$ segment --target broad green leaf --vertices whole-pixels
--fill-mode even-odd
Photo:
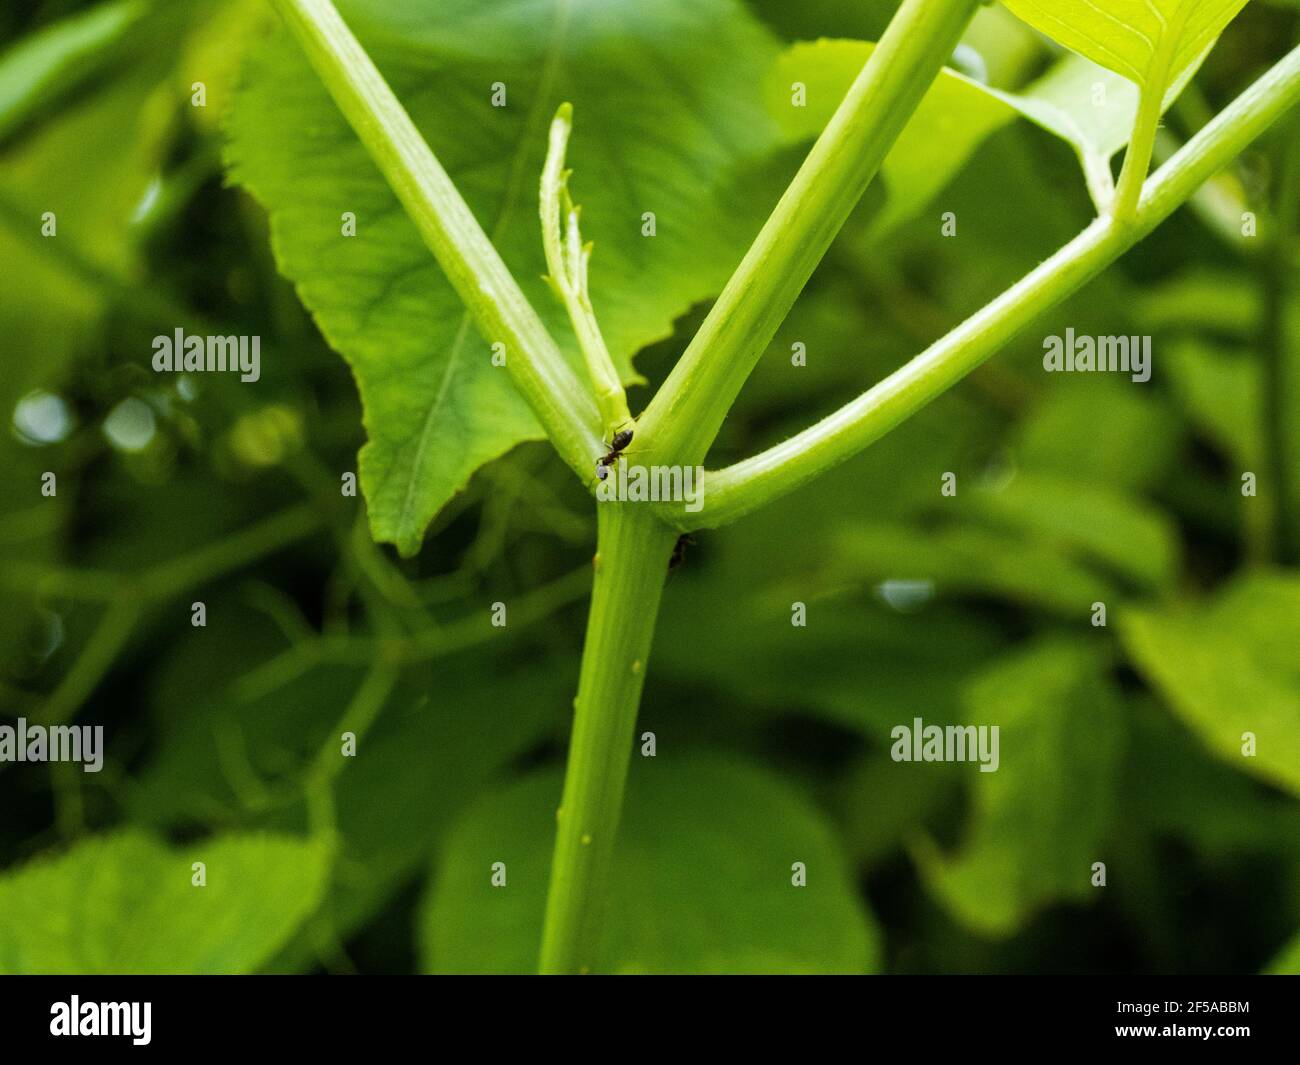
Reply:
[[[1300,794],[1300,597],[1300,578],[1290,574],[1262,573],[1241,578],[1212,602],[1167,609],[1125,612],[1120,619],[1120,637],[1135,666],[1158,691],[1175,714],[1215,753],[1241,770],[1264,779],[1295,794]],[[1249,753],[1247,732],[1254,736],[1254,754]]]
[[[1008,935],[1043,905],[1062,900],[1084,901],[1097,890],[1091,885],[1092,863],[1107,860],[1104,844],[1116,806],[1116,787],[1125,737],[1120,697],[1102,671],[1100,656],[1081,643],[1043,642],[996,663],[972,683],[967,694],[967,724],[999,726],[999,768],[994,772],[980,772],[978,762],[959,767],[969,771],[974,807],[967,838],[955,855],[942,855],[933,844],[922,841],[915,850],[932,891],[967,924],[990,935]],[[898,762],[897,772],[915,772],[915,763]],[[951,724],[930,719],[918,710],[926,724]]]
[[[1061,44],[1139,85],[1160,92],[1200,59],[1248,0],[1003,0],[1016,15]]]
[[[322,894],[328,863],[325,849],[305,839],[267,834],[218,836],[172,849],[149,834],[134,830],[83,840],[61,855],[40,857],[0,875],[0,973],[93,974],[175,973],[249,973],[257,970],[314,909]],[[206,863],[206,887],[192,886],[192,863]]]
[[[1082,484],[1070,479],[1019,473],[1003,484],[976,487],[961,498],[963,509],[988,521],[1020,533],[1035,542],[1077,554],[1142,587],[1153,588],[1168,585],[1177,574],[1180,556],[1173,526],[1163,514],[1131,496],[1095,485]]]
[[[879,955],[878,936],[847,874],[846,863],[822,817],[780,780],[754,766],[714,756],[695,755],[682,760],[661,756],[635,762],[616,849],[600,971],[630,973],[727,973],[864,972],[876,967]],[[423,964],[428,971],[487,973],[535,971],[561,784],[557,773],[532,776],[474,807],[448,836],[422,916]],[[806,887],[792,886],[792,863],[806,865]],[[492,865],[505,863],[506,887],[491,885]]]
[[[642,346],[669,335],[674,317],[720,289],[761,222],[721,199],[732,169],[747,158],[768,152],[776,138],[757,89],[775,48],[768,34],[733,0],[466,0],[405,6],[355,0],[339,6],[557,338],[575,352],[563,310],[546,286],[536,199],[549,120],[562,100],[575,106],[569,162],[574,200],[583,206],[583,234],[596,243],[590,269],[592,299],[611,352],[625,379],[632,379],[631,358]],[[230,119],[230,173],[268,208],[277,260],[333,346],[350,362],[362,396],[367,438],[359,466],[374,535],[416,552],[428,522],[479,466],[541,431],[499,366],[395,199],[293,42],[283,35],[253,57]],[[343,212],[356,214],[356,237],[340,236]],[[655,236],[643,236],[644,214],[655,214]],[[492,106],[493,84],[503,86],[505,106]]]

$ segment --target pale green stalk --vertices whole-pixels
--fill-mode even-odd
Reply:
[[[1171,68],[1189,7],[1184,6],[1163,29],[1140,89],[1139,105],[1110,213],[1116,221],[1126,223],[1134,221],[1145,180],[1149,171],[1163,109],[1163,103],[1170,80]]]
[[[1161,108],[1164,86],[1148,84],[1142,87],[1134,127],[1125,153],[1123,167],[1107,213],[1117,221],[1132,222],[1136,215],[1139,201],[1152,159],[1161,116]]]
[[[607,439],[632,423],[625,392],[599,327],[589,295],[588,268],[592,245],[582,243],[579,228],[579,209],[573,204],[568,187],[569,172],[564,167],[568,141],[572,126],[572,105],[566,102],[559,108],[550,128],[548,150],[540,185],[540,211],[544,249],[548,270],[548,279],[567,311],[583,354],[595,392]]]
[[[653,449],[657,460],[691,466],[701,462],[742,386],[824,254],[872,180],[898,136],[955,47],[980,0],[905,0],[842,102],[690,344],[639,421],[637,446]]]
[[[610,860],[622,806],[623,791],[633,747],[635,722],[666,571],[676,534],[647,507],[633,503],[598,504],[599,529],[594,582],[562,800],[557,815],[557,831],[539,967],[543,973],[579,973],[596,966]]]

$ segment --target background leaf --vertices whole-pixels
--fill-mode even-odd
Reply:
[[[0,909],[6,916],[0,928],[0,972],[92,974],[163,973],[246,973],[255,971],[311,912],[321,896],[326,870],[325,851],[310,841],[274,835],[235,835],[211,838],[174,849],[137,830],[82,841],[58,857],[39,859],[0,876]],[[207,887],[191,886],[191,863],[206,862]]]
[[[1171,60],[1156,91],[1161,91],[1204,54],[1248,0],[1037,0],[1003,0],[1014,13],[1045,34],[1096,63],[1120,74],[1142,87],[1152,75],[1152,63],[1162,48],[1167,50]]]
[[[798,795],[769,774],[731,760],[702,755],[683,760],[661,754],[657,759],[636,760],[617,846],[601,971],[654,973],[855,972],[874,967],[878,958],[875,929],[851,895],[844,863],[826,826]],[[435,972],[529,972],[535,970],[560,786],[559,776],[548,774],[529,778],[472,809],[450,834],[423,917],[425,966]],[[506,864],[507,886],[491,887],[491,866],[498,861]],[[791,865],[798,860],[806,863],[807,886],[793,887]]]
[[[1165,610],[1138,610],[1124,613],[1120,629],[1125,647],[1137,667],[1161,693],[1172,710],[1218,755],[1240,768],[1300,795],[1300,655],[1300,580],[1291,575],[1259,574],[1241,578],[1210,603]],[[1243,756],[1243,734],[1250,731],[1257,737],[1257,755]]]
[[[917,853],[932,890],[968,924],[991,934],[1008,934],[1045,902],[1062,898],[1078,900],[1094,895],[1091,864],[1108,859],[1103,842],[1115,800],[1116,781],[1123,749],[1123,717],[1118,695],[1100,670],[1100,659],[1075,643],[1041,643],[994,664],[968,687],[966,723],[1000,727],[1000,767],[988,774],[969,764],[973,809],[968,837],[954,856],[941,856],[931,844],[919,845]],[[913,772],[913,764],[897,763],[897,772]]]

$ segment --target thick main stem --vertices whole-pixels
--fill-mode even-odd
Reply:
[[[701,462],[744,383],[830,245],[871,182],[897,138],[952,53],[980,0],[905,0],[861,72],[670,375],[639,421],[638,438],[668,461],[691,465]]]
[[[646,507],[631,503],[598,504],[598,542],[593,589],[562,800],[557,815],[557,830],[540,959],[540,972],[551,974],[587,972],[594,968],[604,910],[606,887],[634,738],[635,722],[669,557],[677,535]]]

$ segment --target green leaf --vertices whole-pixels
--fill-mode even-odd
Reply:
[[[1160,92],[1200,59],[1248,0],[1003,0],[1012,12],[1045,34],[1079,54],[1143,87]]]
[[[40,857],[0,877],[0,973],[91,974],[179,973],[247,973],[256,971],[316,907],[327,873],[327,854],[318,844],[298,838],[272,835],[227,835],[172,848],[150,835],[135,830],[84,840],[57,857]],[[192,862],[206,864],[206,887],[192,886]]]
[[[769,151],[776,137],[756,90],[775,49],[770,37],[734,0],[527,0],[517,3],[459,0],[412,10],[372,0],[354,0],[341,11],[416,122],[539,313],[578,365],[567,316],[547,287],[536,201],[549,121],[561,101],[574,105],[574,130],[569,156],[574,200],[583,204],[583,234],[596,243],[590,269],[591,299],[623,380],[632,380],[631,355],[669,333],[675,316],[719,290],[762,220],[721,201],[730,171],[744,159]],[[384,182],[293,42],[283,34],[251,60],[230,124],[229,167],[269,210],[277,259],[331,344],[350,362],[362,396],[367,436],[359,467],[375,536],[413,554],[430,520],[479,466],[541,431],[502,369],[491,364],[490,338],[481,338]],[[342,213],[356,215],[357,236],[341,237]],[[655,213],[655,236],[642,236],[645,212]],[[503,84],[506,106],[492,106],[493,84]]]
[[[999,769],[986,773],[969,764],[974,811],[967,839],[956,856],[944,856],[929,842],[918,843],[916,855],[932,891],[966,924],[989,935],[1008,935],[1045,903],[1090,898],[1092,863],[1106,860],[1104,842],[1114,813],[1123,744],[1123,713],[1118,694],[1101,669],[1102,658],[1079,642],[1045,641],[992,665],[967,691],[967,724],[999,726]],[[911,763],[896,763],[897,772],[915,771]]]
[[[777,778],[750,765],[698,754],[680,762],[662,757],[635,761],[615,856],[600,972],[654,973],[862,972],[876,966],[879,948],[873,924],[861,908],[838,847],[821,816]],[[532,972],[536,968],[561,780],[549,772],[526,779],[474,807],[451,833],[422,917],[424,966],[433,972]],[[792,863],[805,863],[807,886],[792,885]],[[491,885],[492,865],[505,863],[506,887]]]
[[[1133,664],[1163,697],[1173,712],[1215,753],[1240,769],[1300,795],[1300,654],[1300,578],[1287,574],[1260,573],[1241,578],[1213,602],[1161,610],[1127,611],[1120,617],[1120,635]],[[1243,753],[1246,732],[1255,735],[1255,755]]]
[[[1081,556],[1141,587],[1154,588],[1170,585],[1179,570],[1179,550],[1172,523],[1159,511],[1126,494],[1064,478],[1019,473],[1004,484],[977,487],[961,498],[966,510],[1000,526],[1024,534],[1029,540]]]

